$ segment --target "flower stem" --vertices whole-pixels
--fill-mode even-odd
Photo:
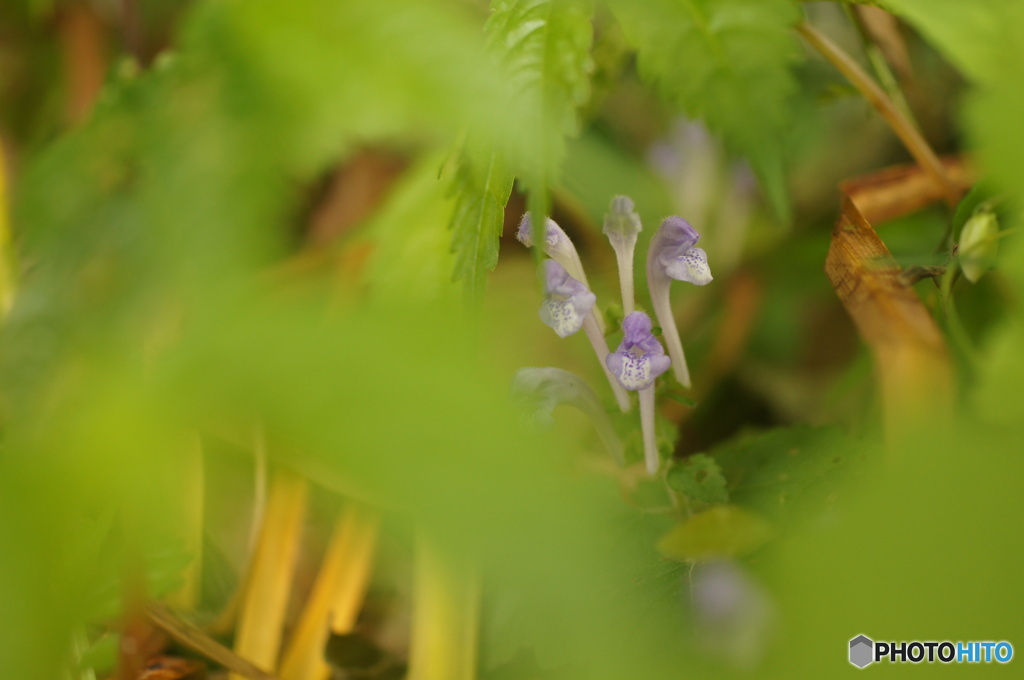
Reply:
[[[640,405],[641,423],[646,467],[648,474],[652,476],[657,473],[660,463],[657,447],[655,427],[655,388],[653,382],[648,388],[638,390]]]
[[[628,393],[618,382],[607,367],[606,359],[610,352],[605,338],[598,325],[597,318],[593,312],[584,319],[583,327],[594,349],[604,373],[610,384],[621,411],[627,413],[630,409],[630,401]]]
[[[687,388],[691,388],[691,380],[682,344],[671,308],[669,297],[669,291],[671,280],[656,279],[649,275],[649,284],[650,294],[655,315],[662,330],[663,337],[671,360],[674,374],[679,383]]]
[[[883,117],[910,153],[941,188],[947,202],[951,207],[956,205],[959,200],[959,193],[947,176],[941,162],[922,135],[902,113],[885,92],[851,57],[805,21],[796,27],[797,32],[815,49],[834,65]]]
[[[630,247],[619,247],[615,248],[617,260],[624,317],[635,311],[634,286],[634,249],[631,245]]]

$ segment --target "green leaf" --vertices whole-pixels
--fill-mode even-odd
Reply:
[[[781,216],[788,215],[782,140],[789,127],[788,100],[796,86],[790,68],[801,52],[791,29],[800,19],[799,6],[787,0],[656,0],[642,4],[627,0],[614,0],[610,3],[637,51],[640,75],[658,86],[664,96],[680,106],[690,117],[703,119],[709,128],[721,135],[732,150],[746,156],[750,160],[772,205]]]
[[[712,503],[723,503],[728,501],[728,493],[726,489],[726,481],[718,465],[713,458],[704,454],[696,454],[670,469],[667,475],[667,482],[669,486],[695,500]]]
[[[845,471],[856,450],[854,443],[844,437],[838,429],[797,426],[760,433],[743,435],[715,449],[713,455],[729,483],[730,500],[755,508],[769,517],[780,519],[790,516],[796,509],[831,502],[836,498],[841,474]]]
[[[453,299],[456,290],[452,283],[451,271],[454,265],[446,226],[452,218],[453,201],[445,195],[444,185],[437,181],[437,168],[441,160],[440,154],[428,154],[416,162],[402,177],[383,206],[366,226],[364,236],[373,243],[373,253],[367,266],[366,277],[370,293],[378,299],[393,301],[398,300],[441,301]]]
[[[772,528],[765,520],[753,513],[738,507],[726,505],[712,508],[694,516],[684,523],[676,526],[658,541],[657,550],[667,557],[687,561],[697,561],[742,556],[750,553],[762,546],[772,536]]]
[[[964,2],[960,0],[883,0],[880,5],[907,20],[925,35],[958,68],[972,80],[979,82],[996,79],[1006,66],[1020,64],[1024,59],[1024,42],[1020,41],[1019,32],[1024,22],[1024,4],[1010,0],[995,0],[988,2]]]
[[[547,192],[558,180],[566,153],[566,138],[575,135],[579,128],[577,111],[589,95],[589,73],[592,68],[590,53],[592,34],[589,3],[581,0],[497,0],[492,4],[493,12],[486,26],[489,42],[507,68],[508,88],[517,98],[515,110],[520,117],[522,141],[513,167],[531,194],[530,209],[547,213]]]
[[[1024,93],[1019,86],[1024,80],[1024,42],[1020,38],[1024,23],[1024,4],[1010,0],[993,0],[989,2],[960,2],[956,0],[885,0],[884,6],[912,24],[977,86],[964,103],[967,138],[975,149],[986,179],[997,192],[1004,192],[1020,201],[1024,194],[1024,127],[1019,122],[1024,119]],[[1024,261],[1024,247],[1013,243],[1008,249],[1007,265],[1013,261],[1016,250]],[[1006,269],[1013,277],[1017,269],[1008,265]],[[1024,280],[1017,280],[1019,288],[1024,291]],[[1010,219],[1007,226],[1014,227]]]
[[[511,133],[500,69],[487,57],[478,24],[448,3],[399,0],[389,3],[296,1],[286,3],[205,3],[186,33],[185,48],[208,56],[228,70],[226,81],[237,101],[238,115],[258,118],[265,128],[266,142],[286,150],[291,161],[303,169],[320,167],[350,144],[367,139],[392,138],[411,131],[447,142],[469,126],[477,136],[496,143]]]
[[[453,191],[455,198],[455,207],[450,225],[453,231],[451,239],[451,250],[456,253],[453,281],[464,281],[466,296],[472,305],[482,300],[487,272],[493,270],[498,260],[499,240],[504,220],[504,209],[512,189],[513,178],[497,152],[492,152],[485,163],[479,164],[464,156],[453,178]]]

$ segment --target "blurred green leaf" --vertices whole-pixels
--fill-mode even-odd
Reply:
[[[586,0],[495,0],[492,5],[493,12],[485,28],[490,42],[508,69],[508,86],[517,99],[515,109],[521,116],[525,155],[517,154],[513,168],[531,193],[531,209],[547,213],[547,193],[558,181],[566,151],[566,139],[579,131],[578,110],[586,100],[590,91],[588,75],[592,68],[590,52],[593,31],[590,20],[591,3]]]
[[[451,273],[454,260],[446,227],[452,217],[453,201],[445,195],[445,185],[437,179],[437,168],[442,161],[439,153],[425,155],[409,168],[393,188],[387,200],[361,232],[372,245],[372,252],[367,263],[365,279],[372,297],[393,300],[417,300],[423,302],[451,301],[455,293]]]
[[[997,78],[1001,69],[1024,61],[1024,44],[1019,39],[1019,30],[1024,20],[1024,6],[1013,0],[995,0],[988,2],[963,2],[959,0],[879,0],[879,5],[905,19],[917,28],[960,69],[973,81],[982,82]]]
[[[670,468],[667,474],[667,483],[674,489],[683,493],[694,500],[711,503],[723,503],[728,502],[729,498],[726,488],[726,481],[718,465],[713,458],[704,454],[695,454]]]
[[[360,140],[386,138],[401,133],[447,141],[468,127],[484,141],[500,145],[520,123],[509,118],[502,73],[484,53],[483,40],[470,15],[447,3],[401,0],[389,4],[300,0],[283,5],[271,3],[205,3],[187,30],[186,48],[207,56],[222,68],[239,114],[258,117],[265,143],[283,150],[300,168],[315,168],[341,153],[346,146]]]
[[[483,296],[487,272],[493,270],[498,260],[499,239],[504,221],[504,209],[512,189],[513,177],[507,170],[497,152],[492,151],[487,160],[479,166],[472,158],[463,157],[455,174],[452,187],[455,198],[455,206],[450,225],[452,229],[451,248],[456,254],[454,281],[463,280],[467,298],[472,303],[478,303]]]
[[[610,3],[637,51],[640,73],[692,117],[704,119],[710,129],[722,135],[730,149],[747,156],[757,173],[768,197],[779,216],[788,216],[782,140],[789,127],[788,100],[797,88],[790,67],[799,59],[800,49],[790,28],[801,19],[798,5],[788,0],[655,0],[644,3],[616,0]]]
[[[761,547],[771,536],[773,531],[770,525],[756,514],[733,505],[712,507],[695,515],[666,534],[658,541],[657,548],[665,556],[684,561],[698,561],[736,557],[746,555]]]
[[[731,500],[752,507],[769,517],[779,519],[790,518],[797,509],[803,511],[833,501],[839,489],[843,471],[859,455],[857,443],[845,438],[838,428],[818,428],[802,425],[789,428],[780,428],[761,433],[743,435],[716,448],[712,454],[730,484],[728,488]]]

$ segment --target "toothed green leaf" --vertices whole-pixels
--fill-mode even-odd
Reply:
[[[547,205],[546,192],[557,182],[566,153],[566,139],[579,131],[578,110],[589,96],[589,73],[592,68],[590,53],[592,34],[589,3],[578,0],[496,0],[486,30],[491,45],[508,69],[508,86],[518,99],[516,109],[521,117],[522,142],[513,168],[531,193],[531,209],[544,211]]]
[[[788,100],[797,88],[790,68],[801,53],[791,28],[800,20],[799,5],[788,0],[659,0],[639,4],[628,0],[613,0],[612,6],[637,52],[640,75],[658,86],[664,96],[680,106],[687,115],[704,120],[711,129],[722,136],[731,149],[747,157],[758,174],[764,190],[778,214],[785,217],[788,213],[782,140],[789,126]]]
[[[498,153],[494,152],[485,163],[479,164],[468,158],[463,159],[454,177],[453,188],[456,203],[451,222],[452,231],[451,248],[456,255],[453,280],[464,282],[466,297],[472,303],[479,302],[483,295],[487,272],[493,270],[497,263],[500,236],[504,219],[504,209],[512,189],[513,179]]]

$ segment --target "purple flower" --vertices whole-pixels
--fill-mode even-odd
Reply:
[[[673,279],[690,282],[696,285],[706,285],[712,278],[705,251],[695,245],[701,236],[686,220],[673,216],[665,219],[652,239],[648,253],[648,285],[655,314],[662,328],[677,380],[687,388],[691,383],[684,352],[672,312],[669,297],[670,286]]]
[[[657,472],[660,462],[656,441],[654,380],[669,368],[672,359],[665,355],[662,346],[652,334],[652,322],[645,312],[633,312],[623,320],[624,337],[616,352],[608,355],[606,359],[607,368],[624,389],[638,391],[646,468],[649,474],[653,475]]]
[[[665,355],[662,345],[652,334],[652,322],[645,312],[633,312],[624,319],[623,324],[624,337],[616,352],[609,354],[606,360],[608,368],[624,389],[637,391],[646,389],[652,386],[655,379],[667,370],[671,363],[671,359]]]
[[[575,333],[582,327],[585,320],[590,313],[596,301],[596,296],[588,290],[584,284],[570,276],[564,267],[554,260],[550,259],[544,261],[545,273],[545,286],[546,298],[539,311],[541,320],[563,338]]]
[[[572,242],[563,229],[548,217],[545,221],[545,232],[544,241],[540,246],[543,252],[563,266],[572,276],[585,285],[589,286],[582,267],[582,263]],[[532,247],[534,243],[534,232],[531,218],[529,212],[523,216],[516,234],[517,239],[527,247]]]
[[[684,219],[673,216],[665,219],[652,242],[649,254],[649,267],[656,267],[656,273],[669,278],[704,286],[713,279],[709,268],[705,251],[695,246],[701,235]]]

